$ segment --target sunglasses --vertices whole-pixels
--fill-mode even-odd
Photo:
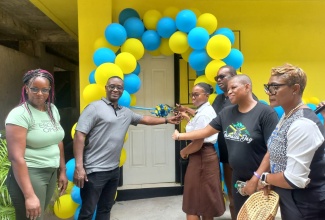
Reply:
[[[219,75],[215,77],[216,82],[218,79],[223,80],[224,78],[228,78],[227,77],[226,75]]]

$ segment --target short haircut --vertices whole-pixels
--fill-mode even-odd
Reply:
[[[198,86],[203,89],[206,94],[212,94],[214,90],[212,86],[209,84],[201,82],[202,83],[198,83],[194,86]]]

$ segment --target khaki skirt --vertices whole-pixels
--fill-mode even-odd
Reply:
[[[193,215],[211,217],[217,217],[223,215],[225,211],[225,207],[223,194],[221,185],[220,176],[220,170],[219,163],[216,152],[213,145],[210,143],[204,143],[202,147],[198,152],[189,155],[189,163],[186,171],[184,183],[183,204],[183,210],[186,214]]]

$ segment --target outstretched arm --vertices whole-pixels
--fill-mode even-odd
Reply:
[[[203,139],[212,135],[221,131],[215,129],[209,125],[208,124],[205,128],[186,133],[179,133],[176,129],[172,136],[173,139],[176,140],[192,140]]]
[[[181,115],[178,115],[167,118],[159,117],[148,116],[144,116],[139,122],[139,124],[150,125],[167,124],[167,123],[174,124],[179,124],[179,123],[181,119]]]

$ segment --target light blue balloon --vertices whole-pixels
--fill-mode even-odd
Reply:
[[[130,108],[128,107],[130,107],[131,99],[130,94],[125,90],[124,89],[122,96],[119,98],[118,103],[118,104],[122,106]]]
[[[95,78],[95,70],[94,70],[90,73],[89,78],[89,83],[91,84],[95,84],[96,83]]]
[[[217,84],[215,88],[216,89],[216,93],[219,95],[224,93],[223,89],[222,91],[221,89]]]
[[[119,15],[119,23],[122,25],[124,25],[125,21],[129,18],[133,17],[140,18],[139,14],[138,13],[135,9],[129,8],[125,8],[127,9],[122,10]]]
[[[212,34],[212,36],[211,37],[215,35],[220,34],[225,36],[230,40],[231,44],[234,44],[235,40],[235,36],[232,30],[228,28],[221,28],[217,30]]]
[[[161,43],[161,41],[160,37],[156,31],[152,30],[148,30],[143,33],[141,40],[145,49],[150,51],[154,51],[154,50],[158,49]]]
[[[274,109],[278,116],[278,118],[281,118],[284,113],[284,111],[282,107],[281,106],[278,106],[274,107]]]
[[[116,56],[114,52],[111,49],[107,48],[100,48],[95,51],[93,56],[93,60],[96,66],[98,66],[104,63],[114,63]]]
[[[270,105],[264,100],[259,100],[260,103],[267,105]]]
[[[163,38],[168,38],[174,33],[175,33],[177,29],[175,21],[172,18],[168,17],[163,17],[158,21],[156,29],[157,29],[157,33]]]
[[[186,9],[179,12],[176,17],[176,27],[181,31],[187,33],[194,28],[195,28],[197,21],[197,19],[195,14],[193,11]]]
[[[313,111],[318,107],[316,105],[311,103],[307,103],[307,106],[313,110]]]
[[[195,27],[189,32],[188,36],[188,40],[189,46],[195,50],[200,50],[205,48],[209,40],[209,34],[207,30],[201,27]]]
[[[211,60],[211,57],[208,55],[206,50],[193,50],[189,56],[189,64],[194,70],[199,71],[200,71],[204,70],[207,65]]]
[[[137,62],[136,69],[130,74],[134,74],[139,75],[141,70],[140,64]]]
[[[129,94],[133,94],[137,92],[140,89],[141,85],[141,81],[139,77],[135,74],[125,74],[124,77],[124,88]]]
[[[230,52],[227,57],[222,60],[226,63],[226,64],[231,66],[235,68],[233,69],[239,69],[242,65],[244,61],[244,58],[242,53],[238,49],[232,48]]]
[[[82,202],[82,200],[80,194],[80,188],[78,186],[74,185],[72,189],[70,195],[71,193],[71,197],[74,202],[78,204],[81,204]]]
[[[73,177],[75,169],[75,158],[73,158],[69,160],[66,164],[66,175],[69,181],[73,182]]]
[[[135,17],[130,17],[132,18],[128,18],[124,23],[124,25],[123,25],[126,31],[128,39],[129,38],[140,38],[143,34],[145,30],[144,24],[143,23],[139,18]]]
[[[107,41],[111,44],[115,46],[120,46],[125,42],[127,38],[127,34],[125,28],[120,24],[116,23],[112,23],[108,25],[105,30],[105,37]]]
[[[196,75],[197,77],[205,74],[205,70],[200,70],[202,71],[196,71]]]

